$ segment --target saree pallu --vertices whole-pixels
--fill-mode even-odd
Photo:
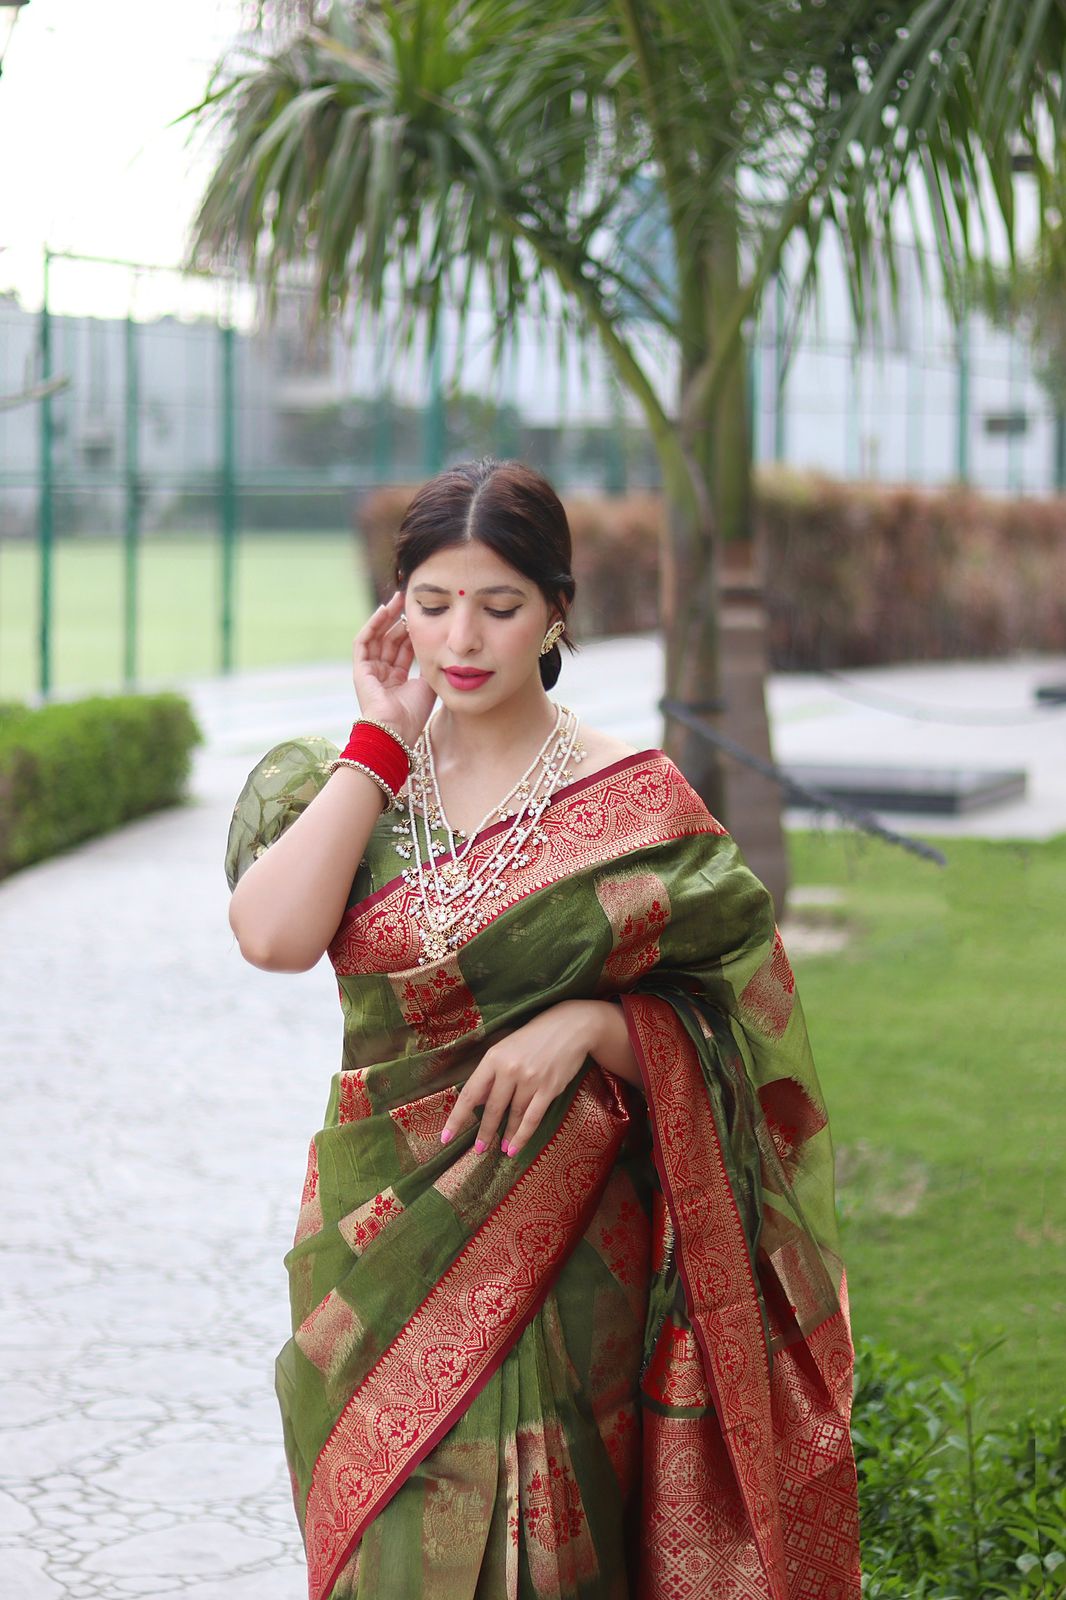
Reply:
[[[322,1128],[312,1140],[289,1271],[293,1335],[278,1357],[276,1378],[294,1500],[307,1554],[310,1600],[626,1600],[852,1600],[859,1592],[856,1480],[849,1429],[853,1361],[843,1269],[837,1252],[830,1136],[799,999],[766,891],[675,765],[659,750],[644,750],[557,791],[521,861],[504,874],[483,925],[443,960],[421,960],[416,893],[404,883],[393,811],[378,819],[330,950],[343,1014],[343,1045]],[[475,1125],[443,1147],[438,1136],[462,1084],[494,1040],[555,1003],[581,996],[622,1006],[644,1093],[587,1060],[518,1157],[474,1152]],[[235,809],[225,864],[230,887],[322,788],[336,747],[310,737],[276,746],[251,773]],[[487,855],[500,824],[477,835],[469,866]]]

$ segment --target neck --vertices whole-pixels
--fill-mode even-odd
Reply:
[[[558,712],[542,686],[538,673],[528,685],[494,708],[477,714],[457,712],[442,704],[433,719],[432,730],[434,761],[439,772],[472,766],[487,768],[498,765],[508,766],[523,755],[528,760],[553,729]]]

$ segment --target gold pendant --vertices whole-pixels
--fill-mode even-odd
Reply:
[[[466,888],[469,881],[469,875],[465,864],[454,860],[442,864],[439,870],[441,878],[450,889],[459,890]]]

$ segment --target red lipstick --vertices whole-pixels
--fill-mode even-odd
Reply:
[[[470,690],[478,688],[483,684],[493,675],[491,671],[483,671],[472,669],[444,668],[444,674],[450,684],[455,688],[462,690]]]

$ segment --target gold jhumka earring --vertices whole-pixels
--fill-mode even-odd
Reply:
[[[544,637],[539,653],[542,656],[548,653],[561,636],[565,629],[565,623],[561,620],[553,624]]]

